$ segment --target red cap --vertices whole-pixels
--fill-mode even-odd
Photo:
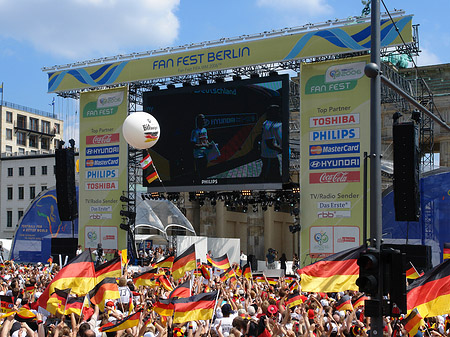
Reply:
[[[277,313],[278,311],[277,307],[274,305],[270,305],[267,310],[271,315],[272,313],[272,315]]]
[[[308,318],[310,319],[314,319],[315,315],[314,311],[313,309],[309,309],[308,312]]]

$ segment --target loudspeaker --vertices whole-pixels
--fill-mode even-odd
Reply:
[[[393,128],[394,158],[394,181],[393,185],[394,191],[394,201],[395,217],[396,221],[419,221],[420,211],[419,174],[419,162],[418,127],[412,122],[410,123],[394,124]]]
[[[247,260],[249,264],[252,271],[256,271],[258,269],[258,265],[256,256],[252,254],[250,254],[249,256],[248,254]]]
[[[423,245],[394,244],[383,244],[383,246],[392,248],[397,249],[406,254],[406,269],[409,269],[409,263],[410,261],[419,273],[422,271],[426,272],[432,268],[432,255],[431,246]]]
[[[75,174],[74,151],[72,147],[68,149],[57,149],[55,152],[55,163],[56,169],[55,173],[56,179],[56,189],[57,203],[59,216],[61,221],[70,221],[78,217],[78,209],[76,195],[75,178]]]
[[[51,254],[53,258],[55,262],[59,261],[57,259],[58,255],[62,255],[63,263],[66,255],[67,257],[68,255],[68,261],[72,260],[76,255],[76,251],[78,243],[78,239],[76,238],[52,238],[51,241]]]

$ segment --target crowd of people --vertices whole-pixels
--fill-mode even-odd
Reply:
[[[31,307],[60,269],[56,264],[19,265],[7,260],[0,269],[0,289],[2,313],[0,337],[42,337],[46,336],[57,337],[125,336],[166,337],[239,337],[243,336],[256,337],[284,336],[289,337],[366,337],[370,328],[370,319],[364,315],[364,305],[358,305],[342,308],[338,306],[341,298],[347,296],[354,301],[363,295],[354,291],[335,293],[302,293],[296,276],[284,276],[269,280],[266,276],[254,277],[232,277],[225,281],[220,276],[220,270],[213,271],[209,279],[197,273],[188,273],[181,279],[174,281],[168,269],[164,272],[174,288],[188,279],[191,280],[191,295],[218,290],[218,297],[212,319],[173,323],[172,317],[160,315],[156,309],[157,303],[170,298],[171,292],[162,286],[136,286],[133,281],[133,271],[129,269],[117,280],[120,292],[120,298],[107,300],[102,312],[97,304],[79,316],[73,313],[66,316],[59,313],[53,315],[40,310],[30,310],[36,315],[31,319],[23,319],[16,314],[11,316],[5,313],[3,300],[7,296],[12,296],[14,301],[11,305],[16,312],[22,307]],[[110,322],[116,322],[135,312],[141,312],[138,324],[113,332],[101,332],[99,328]],[[435,336],[446,336],[450,323],[443,317],[428,318],[426,333]],[[383,337],[408,335],[399,318],[385,317]],[[289,300],[293,294],[298,294],[299,300],[293,302]],[[238,265],[232,267],[238,269]]]

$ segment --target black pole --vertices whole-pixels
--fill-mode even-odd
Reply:
[[[366,247],[367,243],[367,234],[368,230],[367,225],[368,227],[367,218],[367,189],[368,185],[367,183],[368,179],[367,175],[368,169],[368,153],[364,152],[363,176],[363,243]]]

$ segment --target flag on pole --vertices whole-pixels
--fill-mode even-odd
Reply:
[[[247,279],[251,279],[252,277],[252,273],[251,268],[249,264],[245,264],[247,265],[244,265],[243,270],[243,276]]]
[[[443,250],[443,258],[444,260],[449,259],[450,259],[450,243],[444,243]]]
[[[145,172],[145,177],[149,184],[155,180],[159,177],[153,163],[151,156],[148,153],[147,155],[140,163],[142,167]]]
[[[210,320],[213,316],[217,298],[218,292],[214,291],[215,292],[203,293],[186,298],[180,298],[173,301],[174,305],[174,312],[173,323],[184,323],[189,321],[204,320]]]
[[[171,317],[173,314],[174,310],[174,306],[171,300],[172,299],[160,299],[153,305],[153,310],[161,316],[167,316]]]
[[[170,293],[169,298],[170,299],[180,297],[190,297],[191,295],[191,279],[186,280],[186,281],[179,285]]]
[[[415,309],[411,311],[409,315],[404,319],[401,321],[404,326],[405,330],[407,330],[409,334],[409,336],[414,336],[418,331],[419,327],[425,324],[425,323],[417,308],[415,308]]]
[[[60,313],[64,313],[67,300],[71,291],[70,287],[66,289],[61,289],[55,288],[54,292],[51,295],[47,303],[46,310],[55,315],[58,310]]]
[[[118,278],[122,276],[122,271],[121,258],[122,257],[118,256],[108,261],[97,266],[95,266],[95,282],[98,283],[100,282],[107,277]]]
[[[222,270],[226,270],[231,267],[231,265],[228,259],[227,253],[222,256],[215,258],[210,257],[207,253],[207,261],[213,266],[217,268]]]
[[[343,295],[337,302],[335,307],[337,311],[347,311],[345,310],[353,311],[353,307],[350,296],[348,295]]]
[[[288,308],[290,308],[294,307],[303,303],[303,299],[301,295],[298,291],[297,291],[292,294],[288,295],[287,299],[286,299],[285,303]]]
[[[138,325],[140,320],[140,316],[142,311],[139,311],[135,313],[125,317],[125,318],[111,322],[108,323],[100,327],[99,330],[101,332],[112,332],[122,330],[133,327]]]
[[[89,297],[92,304],[98,305],[100,310],[104,312],[105,302],[110,299],[116,299],[120,298],[119,288],[115,278],[107,277],[97,284],[89,293]]]
[[[174,258],[174,256],[168,256],[168,257],[155,263],[153,266],[153,268],[167,268],[171,269],[173,264]]]
[[[175,281],[184,276],[185,272],[193,270],[196,268],[196,263],[195,244],[193,244],[181,254],[175,258],[172,268],[172,275]]]
[[[410,267],[406,272],[406,278],[409,279],[416,279],[424,275],[424,273],[419,274],[412,263],[410,262],[409,261]]]

